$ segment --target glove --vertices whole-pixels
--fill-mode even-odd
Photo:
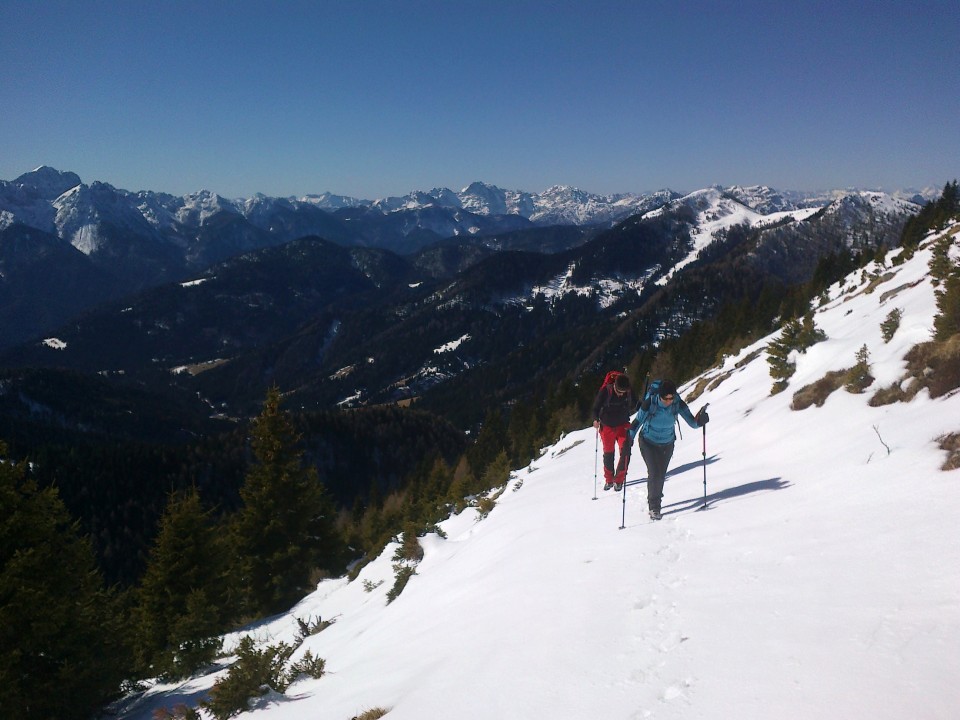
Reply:
[[[640,427],[639,423],[635,419],[631,424],[627,432],[628,438],[628,444],[632,446],[634,439],[635,439]]]
[[[695,419],[697,420],[698,426],[702,427],[709,422],[709,416],[705,410],[701,408],[701,411],[697,415]]]

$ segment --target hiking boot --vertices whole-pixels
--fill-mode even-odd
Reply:
[[[613,487],[613,483],[610,482],[606,482],[603,488],[604,492],[609,490]]]
[[[658,510],[650,510],[649,513],[651,520],[660,520],[662,517],[661,512]]]
[[[618,492],[620,492],[621,491],[623,487],[623,483],[616,483],[614,486],[614,490]]]

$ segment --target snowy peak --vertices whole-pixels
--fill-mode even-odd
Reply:
[[[532,209],[532,204],[516,201],[524,194],[505,191],[495,186],[479,182],[473,182],[456,195],[463,208],[476,214],[485,215],[496,215],[507,214],[512,211],[525,217],[530,217],[521,210],[521,206],[528,209]]]
[[[183,196],[183,205],[177,213],[177,220],[184,224],[202,225],[211,217],[223,212],[240,213],[239,206],[215,193],[205,190]]]
[[[0,181],[0,230],[18,223],[49,233],[57,233],[54,221],[56,213],[51,203],[62,194],[80,185],[80,178],[74,173],[63,173],[46,166],[42,166],[31,172],[26,173],[11,181]]]
[[[780,192],[770,187],[761,185],[745,187],[736,185],[727,188],[726,193],[744,205],[763,215],[797,209],[798,205],[784,197]]]
[[[719,185],[711,188],[695,191],[673,202],[670,207],[685,206],[693,211],[698,234],[711,239],[717,231],[739,224],[755,225],[764,215],[725,191]]]
[[[840,212],[844,207],[870,208],[875,212],[890,215],[906,213],[916,213],[920,208],[915,202],[880,191],[856,191],[840,196],[830,204],[829,209]]]
[[[20,176],[13,181],[14,184],[33,189],[41,198],[52,201],[67,191],[81,184],[79,176],[71,172],[62,172],[48,166],[42,166]]]
[[[79,184],[58,197],[52,204],[56,212],[55,220],[57,234],[85,254],[89,255],[100,249],[106,241],[105,228],[128,231],[138,236],[152,236],[152,228],[131,199],[130,193],[118,190],[107,183],[95,182],[91,185]]]
[[[367,207],[371,205],[370,201],[347,196],[333,194],[329,192],[319,194],[310,194],[299,197],[297,200],[303,203],[311,205],[324,210],[332,211],[347,207]]]
[[[608,196],[593,194],[572,186],[555,185],[540,193],[504,189],[481,182],[474,182],[456,193],[444,187],[427,192],[416,191],[402,197],[392,197],[375,201],[372,205],[383,212],[388,213],[403,210],[416,210],[431,206],[449,209],[463,209],[475,215],[491,217],[509,215],[515,215],[539,225],[587,224],[612,224],[634,214],[642,214],[681,195],[666,190],[646,195],[622,194]]]

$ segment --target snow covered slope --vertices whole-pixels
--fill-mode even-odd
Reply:
[[[630,468],[625,495],[598,492],[596,438],[592,427],[568,434],[513,476],[484,520],[471,508],[443,523],[444,534],[422,538],[425,556],[400,596],[388,606],[385,595],[393,583],[392,544],[353,581],[327,580],[288,613],[246,630],[263,643],[293,640],[299,617],[336,621],[299,647],[327,660],[327,676],[295,682],[285,693],[260,700],[249,717],[259,720],[347,720],[370,708],[387,708],[389,720],[526,718],[632,720],[643,718],[720,720],[957,718],[960,710],[956,679],[960,674],[960,472],[940,470],[946,455],[937,438],[960,431],[960,391],[934,400],[924,390],[910,402],[869,407],[873,392],[903,378],[907,350],[930,337],[935,305],[928,275],[929,248],[887,272],[873,290],[859,272],[828,292],[830,299],[814,316],[829,338],[798,357],[788,390],[773,396],[762,340],[680,390],[688,398],[697,384],[708,389],[690,405],[709,403],[712,420],[703,432],[684,427],[665,488],[663,521],[647,520],[643,464],[637,456]],[[851,367],[861,346],[868,346],[876,383],[861,396],[837,389],[821,407],[790,410],[793,393],[831,371]],[[216,680],[213,674],[175,686],[156,686],[120,710],[123,720],[146,720],[155,708],[196,701]],[[879,326],[895,307],[903,311],[900,327],[887,344]]]

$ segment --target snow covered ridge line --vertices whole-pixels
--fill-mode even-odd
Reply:
[[[613,221],[644,212],[703,191],[686,194],[667,189],[647,193],[593,194],[571,186],[557,185],[539,193],[505,189],[477,181],[457,192],[443,187],[372,201],[330,194],[280,198],[257,194],[250,198],[228,199],[207,189],[177,197],[161,192],[142,190],[135,193],[98,181],[86,186],[76,174],[42,166],[11,181],[0,181],[0,222],[5,226],[17,221],[68,238],[79,247],[94,250],[101,239],[92,234],[84,235],[83,227],[107,220],[113,226],[141,231],[148,227],[161,232],[172,231],[178,226],[198,227],[214,216],[224,212],[240,215],[257,225],[257,219],[269,218],[273,213],[295,211],[302,205],[329,211],[345,208],[373,208],[385,214],[434,207],[465,211],[482,216],[517,215],[537,224],[587,224]],[[824,192],[777,191],[765,185],[715,187],[760,214],[824,206],[858,190],[839,190]],[[938,196],[935,188],[918,191],[870,192],[887,202],[907,202],[916,204]]]

